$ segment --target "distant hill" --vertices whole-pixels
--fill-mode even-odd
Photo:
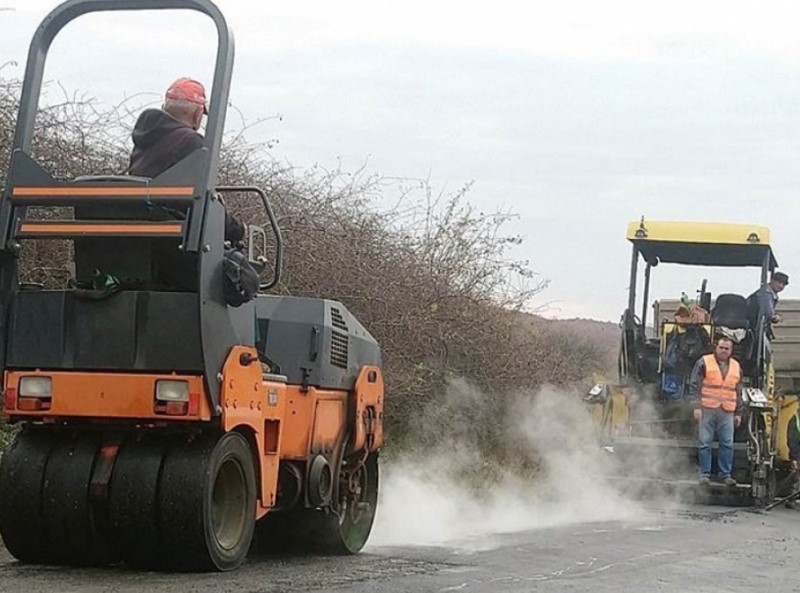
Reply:
[[[620,331],[618,323],[582,318],[560,319],[549,319],[533,314],[520,312],[520,320],[523,324],[535,327],[546,327],[572,333],[594,340],[608,347],[612,346],[616,349],[619,343]]]
[[[607,353],[605,360],[607,368],[597,370],[604,373],[616,373],[621,336],[619,324],[617,323],[594,320],[590,319],[574,318],[575,319],[551,320],[546,320],[559,330],[575,335],[602,349]]]
[[[605,354],[603,362],[604,368],[590,370],[605,373],[616,373],[620,341],[620,329],[617,323],[582,318],[562,319],[547,319],[530,313],[519,313],[521,324],[534,330],[539,329],[550,332],[554,332],[562,336],[597,348]]]
[[[618,323],[600,321],[591,319],[575,318],[571,319],[542,320],[564,330],[580,334],[607,345],[616,348],[618,345],[620,337],[620,329]]]

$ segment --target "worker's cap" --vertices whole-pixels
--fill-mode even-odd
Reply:
[[[203,85],[199,82],[193,79],[186,77],[182,77],[173,82],[166,92],[166,99],[173,100],[183,100],[198,104],[203,106],[204,112],[206,115],[208,112],[206,104],[205,90]]]
[[[789,284],[789,280],[788,275],[782,272],[774,272],[771,277],[771,280],[774,280],[783,283],[784,285],[788,285]]]

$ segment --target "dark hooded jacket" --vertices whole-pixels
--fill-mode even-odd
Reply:
[[[128,174],[146,177],[155,177],[198,149],[203,147],[203,137],[189,126],[160,109],[148,109],[141,113],[133,129],[132,136],[134,147],[131,153]]]
[[[130,160],[127,172],[131,175],[154,178],[193,152],[203,147],[203,137],[189,126],[176,119],[161,109],[147,109],[141,113],[133,129],[132,136],[134,147],[130,155]],[[226,211],[225,224],[225,239],[234,243],[243,241],[245,229],[243,224]]]

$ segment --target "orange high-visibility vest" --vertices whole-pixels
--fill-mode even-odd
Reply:
[[[701,406],[705,408],[720,408],[729,412],[735,412],[737,400],[736,386],[741,380],[741,371],[739,363],[731,357],[728,362],[729,367],[727,375],[723,379],[720,367],[713,354],[704,355],[705,375],[700,390]]]

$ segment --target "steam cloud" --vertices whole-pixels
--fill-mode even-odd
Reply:
[[[535,476],[524,477],[501,470],[490,488],[477,490],[467,487],[460,476],[485,462],[470,436],[469,426],[461,427],[459,438],[431,452],[389,461],[382,466],[381,500],[369,545],[453,545],[474,548],[492,547],[491,535],[576,523],[609,520],[633,520],[642,515],[641,504],[625,496],[603,477],[612,472],[613,460],[598,445],[587,409],[576,394],[545,387],[536,393],[517,394],[507,407],[504,422],[509,438],[527,449],[526,454],[538,458],[540,470]],[[453,415],[451,422],[459,424],[458,410],[474,410],[478,401],[490,401],[491,395],[479,392],[461,380],[451,384],[445,399],[437,408]]]

